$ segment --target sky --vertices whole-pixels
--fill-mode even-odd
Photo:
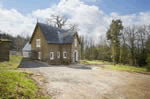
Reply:
[[[97,38],[97,40],[100,35],[105,35],[108,28],[113,18],[114,19],[121,19],[123,23],[124,26],[127,26],[135,24],[150,24],[150,5],[149,7],[150,1],[148,0],[0,0],[0,30],[7,33],[11,34],[15,36],[19,34],[24,35],[29,35],[31,36],[35,27],[37,19],[38,18],[40,22],[45,22],[45,19],[50,17],[49,16],[53,14],[58,15],[66,15],[70,16],[68,20],[68,22],[74,24],[74,23],[79,25],[79,27],[80,31],[78,31],[79,35],[86,35],[94,37],[92,38]]]

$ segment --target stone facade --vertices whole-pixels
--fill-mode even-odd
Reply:
[[[38,52],[40,52],[40,58],[41,56],[40,60],[43,61],[45,61],[49,63],[50,64],[63,64],[64,62],[67,63],[75,63],[74,60],[74,52],[77,51],[78,53],[78,63],[80,59],[80,51],[79,44],[80,46],[79,41],[79,40],[77,36],[77,32],[75,35],[74,39],[77,39],[77,44],[76,48],[75,45],[74,40],[72,44],[47,44],[47,42],[41,30],[40,31],[40,27],[41,26],[37,25],[34,32],[32,36],[32,39],[30,43],[31,43],[31,51],[32,49],[31,58],[34,59],[38,59]],[[38,47],[40,48],[36,47],[36,39],[40,39],[41,43],[40,47]],[[54,59],[50,59],[50,52],[53,52],[54,54]],[[66,52],[68,53],[66,55],[68,56],[65,58],[63,57],[63,53]],[[57,57],[57,52],[60,52],[60,58]]]
[[[5,40],[1,40],[0,38],[0,61],[9,61],[9,49],[11,41]]]
[[[71,61],[72,59],[72,63],[77,63],[75,62],[75,58],[74,55],[76,51],[78,54],[78,62],[80,62],[80,55],[81,57],[80,53],[81,55],[80,47],[79,38],[78,40],[77,33],[74,38],[74,40],[71,47],[72,47],[71,50],[72,48],[71,53],[72,57]],[[77,41],[77,46],[75,46],[75,38]]]
[[[41,26],[37,25],[34,32],[35,32],[33,36],[33,38],[31,44],[32,54],[31,55],[32,59],[38,59],[38,52],[41,52],[41,60],[45,61],[47,59],[48,55],[48,45],[43,34],[42,33],[40,29],[40,27]],[[40,39],[41,43],[41,47],[37,48],[39,47],[36,47],[36,39]]]

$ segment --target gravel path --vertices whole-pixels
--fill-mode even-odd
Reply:
[[[23,62],[22,65],[25,68],[29,69],[34,72],[44,74],[42,75],[46,78],[48,82],[45,87],[47,91],[52,97],[52,99],[150,99],[150,76],[136,73],[123,72],[119,71],[111,71],[99,69],[90,70],[92,69],[74,68],[78,65],[71,65],[67,67],[65,66],[52,66],[48,67],[48,65],[39,63],[37,62]]]

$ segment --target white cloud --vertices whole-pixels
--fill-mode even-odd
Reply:
[[[71,19],[70,17],[69,22],[74,23],[78,23],[80,28],[79,34],[85,34],[83,35],[90,34],[96,35],[97,34],[94,34],[99,32],[93,32],[95,31],[97,27],[103,27],[105,24],[104,19],[103,21],[104,12],[101,10],[96,6],[92,6],[86,5],[83,1],[77,0],[71,0],[65,1],[67,0],[61,0],[58,5],[56,5],[51,8],[49,8],[41,10],[37,10],[33,12],[33,16],[39,17],[43,19],[47,18],[51,15],[49,14],[54,14],[54,13],[58,15],[62,15],[63,14],[71,16]],[[100,34],[100,31],[99,33]]]
[[[150,12],[141,12],[140,14],[139,12],[139,18],[138,16],[140,23],[146,24],[150,24]]]
[[[119,15],[118,13],[114,12],[113,12],[109,15],[111,16],[108,16],[104,17],[105,21],[109,24],[111,24],[113,18],[114,19],[121,19],[123,23],[124,26],[133,25],[131,24],[135,23],[135,21],[137,18],[136,14],[124,15]],[[138,22],[138,21],[137,20],[137,22]]]
[[[127,26],[135,24],[150,24],[150,12],[140,12],[139,14],[135,14],[123,15],[119,15],[119,13],[113,12],[109,15],[111,16],[108,16],[104,17],[105,21],[107,21],[108,24],[110,24],[113,18],[114,19],[121,19],[123,23],[124,26]]]
[[[32,16],[27,15],[29,16],[25,16],[23,15],[15,9],[10,9],[10,10],[2,8],[0,8],[0,30],[4,32],[9,33],[13,35],[21,34],[22,32],[22,35],[26,35],[27,34],[31,35],[32,31],[31,30],[33,29],[34,25],[34,20],[35,22],[34,18],[30,17]]]
[[[80,1],[81,0],[59,0],[61,1],[57,4],[59,5],[54,5],[48,8],[44,9],[38,9],[34,11],[31,12],[33,13],[29,13],[26,15],[24,15],[19,12],[15,9],[5,9],[1,6],[2,4],[0,1],[0,30],[7,32],[8,32],[14,35],[23,33],[31,35],[35,26],[36,20],[36,18],[40,18],[40,19],[44,20],[50,16],[51,14],[60,15],[69,15],[71,19],[67,20],[71,23],[78,23],[79,25],[80,30],[79,33],[81,35],[86,35],[90,36],[97,37],[106,33],[108,27],[112,20],[113,19],[120,19],[123,21],[123,25],[128,26],[126,25],[139,24],[149,24],[150,22],[150,12],[142,12],[138,14],[120,15],[119,13],[113,12],[109,14],[111,15],[105,16],[105,12],[104,12],[96,6],[92,5],[93,6],[90,6],[84,3],[84,0]],[[89,1],[96,2],[97,2],[97,0],[91,0]]]

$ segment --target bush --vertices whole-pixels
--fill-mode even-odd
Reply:
[[[147,63],[147,71],[150,72],[150,54],[149,54],[146,61]]]
[[[70,64],[69,61],[63,61],[64,66],[65,65],[69,65]]]
[[[148,66],[147,67],[147,72],[150,72],[150,65]]]

